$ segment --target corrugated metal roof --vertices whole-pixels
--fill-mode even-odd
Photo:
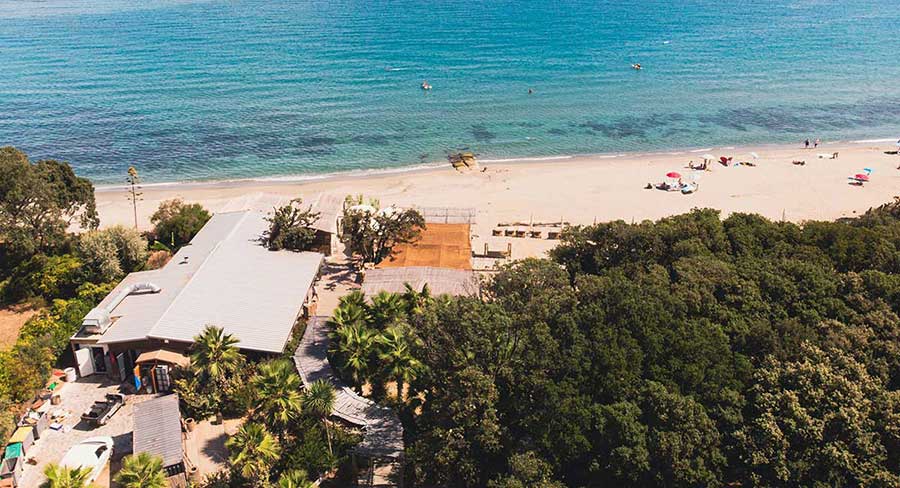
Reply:
[[[475,295],[478,290],[478,282],[473,271],[443,268],[414,266],[412,267],[382,268],[366,270],[361,290],[369,297],[381,291],[396,293],[401,293],[405,291],[405,284],[409,283],[416,291],[420,290],[427,283],[432,294],[437,295],[445,294],[454,295]]]
[[[134,423],[133,434],[133,450],[135,454],[145,452],[162,458],[164,467],[172,466],[184,461],[181,426],[181,416],[179,408],[179,398],[177,394],[172,394],[134,404],[133,412]]]
[[[149,281],[162,288],[161,293],[136,295],[125,298],[110,314],[116,322],[104,333],[100,343],[112,343],[144,340],[149,332],[220,242],[227,237],[246,212],[216,213],[187,246],[182,247],[164,268],[157,270],[129,274],[98,306],[103,307],[125,286],[135,283]]]
[[[223,328],[239,340],[238,346],[245,349],[278,353],[282,351],[302,307],[309,289],[317,276],[323,258],[321,254],[312,252],[270,251],[259,243],[259,238],[267,227],[261,212],[246,212],[228,237],[224,239],[210,255],[148,334],[152,338],[190,342],[207,325],[215,325]]]
[[[328,329],[325,324],[327,317],[315,316],[310,318],[303,336],[294,356],[294,362],[305,386],[319,380],[329,381],[335,387],[335,399],[331,414],[346,421],[365,428],[365,435],[362,442],[353,449],[357,452],[367,456],[397,458],[402,457],[404,451],[403,426],[396,414],[389,408],[381,406],[355,393],[334,376],[327,358],[327,353],[329,342]]]
[[[343,210],[344,198],[335,194],[320,194],[316,199],[310,202],[313,211],[320,214],[318,219],[313,225],[314,228],[332,234],[337,234],[338,228],[338,219],[343,215]]]
[[[207,325],[221,326],[240,340],[239,347],[268,352],[281,352],[321,265],[323,255],[311,252],[269,251],[258,241],[266,227],[263,213],[257,210],[215,214],[188,246],[183,247],[163,269],[147,272],[130,274],[116,290],[135,282],[150,281],[163,289],[160,293],[129,296],[110,313],[115,321],[98,342],[105,343],[132,341],[154,338],[190,342]],[[103,300],[111,300],[115,291]]]

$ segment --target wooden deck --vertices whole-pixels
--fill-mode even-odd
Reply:
[[[329,340],[328,330],[325,324],[327,317],[317,316],[309,318],[306,330],[293,358],[304,385],[323,379],[330,382],[335,388],[336,397],[332,415],[362,428],[365,432],[363,441],[355,448],[355,452],[363,457],[397,459],[402,458],[404,450],[402,425],[399,419],[391,409],[380,406],[371,401],[356,394],[335,376],[327,359]]]

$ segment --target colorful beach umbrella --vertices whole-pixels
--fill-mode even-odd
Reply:
[[[862,170],[868,174],[871,174],[873,170],[871,168],[867,167]]]
[[[671,178],[676,179],[681,178],[682,175],[680,173],[674,172],[670,172],[665,175],[669,178]]]
[[[861,174],[855,174],[854,179],[855,179],[859,181],[869,181],[869,176],[866,174],[859,173]]]

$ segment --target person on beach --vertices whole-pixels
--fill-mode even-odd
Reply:
[[[814,142],[814,148],[817,148],[818,144],[819,146],[820,141],[821,140],[817,138]]]
[[[810,145],[810,142],[808,138],[807,138],[804,143],[805,144],[805,148],[808,149]]]

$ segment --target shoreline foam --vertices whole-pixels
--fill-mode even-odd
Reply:
[[[141,188],[150,189],[252,186],[260,184],[302,184],[308,182],[341,179],[356,179],[375,178],[388,175],[425,172],[449,167],[448,163],[439,161],[380,168],[340,170],[320,173],[244,177],[217,179],[170,181],[141,183]],[[499,164],[523,164],[588,160],[605,160],[665,156],[689,156],[717,152],[726,152],[738,155],[769,150],[778,150],[805,149],[800,145],[777,144],[738,145],[740,146],[717,146],[701,148],[679,148],[656,151],[639,151],[524,157],[479,159],[480,165]],[[845,144],[879,144],[897,141],[891,138],[821,142],[819,147]],[[96,192],[122,191],[128,185],[95,183]]]
[[[433,207],[468,207],[476,210],[472,249],[503,249],[512,244],[514,257],[539,256],[555,245],[554,241],[535,239],[513,239],[492,235],[499,222],[555,222],[563,220],[577,225],[616,220],[639,222],[688,212],[695,208],[714,208],[726,216],[734,212],[755,213],[771,219],[798,222],[849,217],[890,201],[900,193],[900,156],[884,154],[897,148],[890,143],[828,143],[807,150],[794,145],[747,146],[687,153],[640,153],[574,156],[565,159],[521,160],[481,164],[485,171],[456,172],[447,164],[352,175],[345,173],[311,179],[242,180],[238,181],[145,185],[137,208],[139,229],[150,229],[149,218],[162,201],[175,198],[202,204],[212,212],[252,209],[266,212],[298,196],[310,203],[322,194],[363,194],[377,198],[385,205]],[[703,152],[753,161],[749,153],[757,152],[756,167],[712,165],[712,171],[700,173],[700,190],[690,195],[645,189],[646,185],[663,181],[667,172],[676,171],[689,176],[688,161],[698,162]],[[124,188],[97,190],[97,205],[102,225],[134,225],[133,211]],[[874,169],[871,181],[863,187],[848,185],[848,177],[867,167]],[[840,152],[839,160],[820,159],[818,154],[828,154]],[[792,165],[791,160],[806,160],[805,166]]]

